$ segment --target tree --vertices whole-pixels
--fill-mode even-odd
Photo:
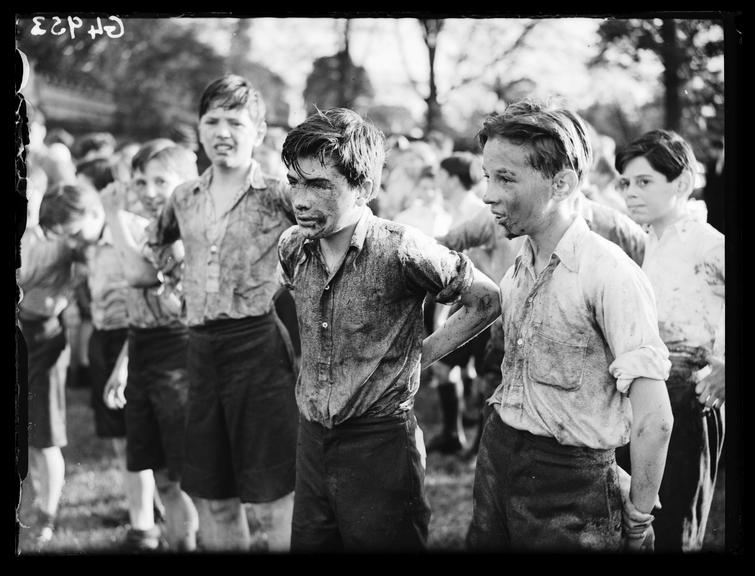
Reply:
[[[656,19],[651,20],[643,19],[609,19],[602,23],[598,30],[600,37],[600,51],[592,63],[593,67],[609,64],[624,68],[630,68],[649,56],[657,58],[663,64],[663,83],[662,106],[663,127],[681,132],[684,136],[693,141],[697,150],[707,150],[706,139],[720,137],[723,133],[723,33],[721,22],[714,20],[684,19]]]
[[[374,95],[374,90],[368,74],[365,68],[354,63],[349,52],[350,23],[347,19],[344,25],[342,47],[336,54],[319,58],[314,61],[312,71],[307,78],[304,94],[304,100],[309,112],[313,111],[315,105],[321,109],[336,107],[344,107],[353,109],[358,112],[362,111],[367,108]]]
[[[124,35],[116,40],[103,35],[92,38],[85,32],[94,19],[84,19],[84,25],[73,41],[68,34],[57,36],[50,34],[36,36],[29,34],[33,24],[31,20],[19,20],[19,46],[34,60],[37,71],[83,87],[90,86],[105,90],[112,94],[118,110],[112,130],[127,137],[142,139],[165,136],[177,118],[183,121],[196,121],[197,105],[202,92],[209,82],[223,73],[224,62],[213,48],[199,41],[193,29],[179,25],[178,20],[162,18],[146,19],[123,18]]]

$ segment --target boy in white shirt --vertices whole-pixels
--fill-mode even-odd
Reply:
[[[649,226],[649,234],[642,266],[653,287],[657,304],[660,335],[669,350],[672,366],[667,385],[674,417],[674,427],[669,445],[666,467],[659,493],[662,509],[654,511],[655,550],[694,551],[702,547],[724,437],[725,365],[724,337],[725,313],[724,235],[692,213],[688,199],[694,188],[695,157],[689,144],[675,132],[654,129],[633,141],[617,154],[615,166],[621,175],[617,186],[624,195],[630,214],[638,223]]]

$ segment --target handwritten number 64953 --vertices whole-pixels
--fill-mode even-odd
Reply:
[[[53,22],[49,29],[44,28],[46,17],[38,16],[32,18],[34,25],[30,32],[33,36],[40,36],[45,35],[48,31],[55,36],[59,36],[69,32],[71,39],[75,39],[76,31],[84,26],[81,18],[68,16],[67,19],[68,28],[63,23],[63,19],[57,16],[52,17]],[[103,25],[100,17],[96,17],[96,27],[93,23],[89,28],[87,32],[93,40],[100,35],[105,34],[110,38],[120,38],[124,33],[124,28],[122,20],[114,15],[107,18],[115,24]]]

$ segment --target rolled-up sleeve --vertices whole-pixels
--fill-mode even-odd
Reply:
[[[626,394],[633,380],[640,377],[664,381],[668,378],[670,365],[668,350],[659,335],[656,304],[651,285],[644,272],[632,263],[617,260],[610,273],[590,276],[595,283],[595,317],[601,328],[614,358],[608,369],[617,382],[617,390]]]
[[[474,276],[474,265],[466,255],[449,249],[441,245],[433,239],[418,232],[407,232],[407,236],[401,246],[399,254],[407,283],[417,291],[430,293],[435,297],[436,301],[442,304],[449,304],[458,300],[471,286]]]

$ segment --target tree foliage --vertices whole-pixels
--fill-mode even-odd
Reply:
[[[597,28],[600,37],[599,52],[591,64],[596,67],[608,64],[626,69],[633,67],[649,56],[656,58],[663,64],[663,92],[649,107],[649,116],[659,116],[651,112],[654,107],[661,110],[661,120],[664,127],[676,130],[692,141],[699,155],[706,156],[708,140],[722,137],[724,117],[723,34],[721,23],[715,20],[685,19],[608,19]],[[656,127],[644,122],[637,126],[637,132]]]

